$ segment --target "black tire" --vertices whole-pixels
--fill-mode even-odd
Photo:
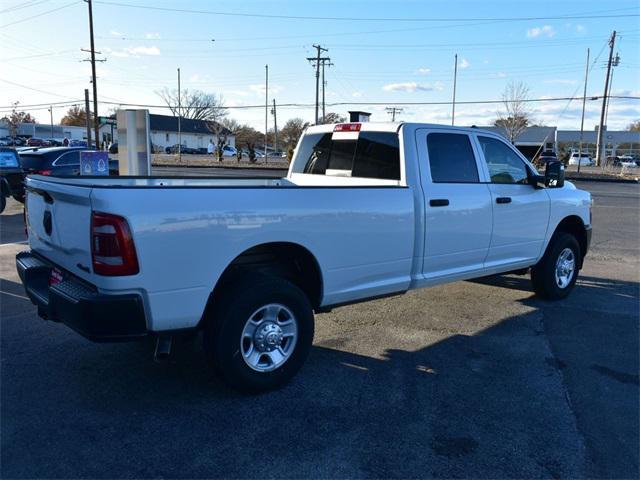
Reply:
[[[1,214],[4,210],[6,206],[7,200],[6,202],[6,198],[2,192],[0,192],[0,212]]]
[[[204,344],[207,355],[217,371],[227,383],[239,390],[251,393],[256,393],[279,388],[290,381],[304,364],[312,345],[314,333],[314,319],[312,307],[305,293],[291,282],[279,277],[250,273],[232,284],[217,291],[214,303],[205,315],[204,322]],[[270,371],[263,372],[255,370],[245,361],[241,348],[242,332],[252,314],[268,304],[284,305],[293,315],[297,326],[297,339],[289,357],[281,366]]]
[[[531,279],[535,293],[542,298],[548,300],[559,300],[568,296],[571,292],[576,282],[578,275],[581,262],[581,251],[578,242],[574,236],[569,233],[563,232],[558,232],[553,237],[543,257],[538,264],[531,268]],[[573,255],[574,265],[573,273],[569,282],[564,286],[560,286],[556,278],[556,266],[560,256],[566,249],[570,249]]]

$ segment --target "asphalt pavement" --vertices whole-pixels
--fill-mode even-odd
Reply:
[[[153,363],[153,343],[93,344],[59,324],[41,320],[25,296],[15,271],[14,256],[25,247],[20,204],[12,201],[0,218],[0,442],[1,478],[154,478],[161,477],[288,478],[311,477],[422,478],[426,477],[507,478],[638,478],[639,449],[640,191],[639,185],[582,182],[577,185],[593,193],[595,200],[593,245],[574,292],[567,300],[554,303],[540,301],[532,295],[528,277],[510,275],[452,284],[342,308],[317,316],[316,337],[308,362],[291,384],[278,391],[257,396],[239,395],[220,382],[205,362],[199,338],[184,339],[177,344],[170,363]]]

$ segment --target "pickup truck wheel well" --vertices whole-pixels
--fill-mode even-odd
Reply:
[[[558,225],[554,233],[554,237],[559,232],[565,232],[574,236],[578,242],[580,250],[579,268],[582,268],[582,264],[588,247],[587,242],[587,233],[583,222],[581,218],[575,215],[564,218]],[[548,244],[551,245],[551,240]]]
[[[281,277],[293,283],[305,292],[313,308],[318,308],[322,297],[322,277],[318,262],[311,252],[305,248],[297,244],[285,242],[274,242],[255,246],[245,251],[234,259],[225,270],[221,276],[212,294],[212,301],[219,290],[252,272],[256,272]]]

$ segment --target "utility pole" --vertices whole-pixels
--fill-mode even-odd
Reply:
[[[92,0],[85,0],[88,5],[90,40],[92,76],[93,94],[94,112],[94,121],[95,137],[96,149],[99,149],[99,126],[98,111],[97,88],[95,50],[93,26],[92,4]],[[90,117],[90,113],[87,109],[87,116]]]
[[[578,174],[580,171],[582,154],[584,123],[586,100],[587,87],[589,68],[590,50],[588,47],[587,51],[587,55],[585,71],[585,76],[583,96],[582,109],[581,125],[580,132],[579,153],[578,164]]]
[[[611,70],[613,58],[613,52],[615,44],[616,31],[614,30],[609,41],[610,50],[606,75],[602,106],[596,148],[596,164],[602,167],[604,163],[601,157],[603,157],[605,149],[603,143],[603,134],[605,115]]]
[[[322,75],[322,123],[325,123],[326,114],[325,107],[325,88],[327,83],[325,80],[325,66],[332,66],[333,64],[332,62],[331,64],[329,59],[325,60],[321,59]]]
[[[50,114],[50,136],[52,140],[54,136],[53,131],[54,130],[53,125],[53,113],[52,115],[53,106],[49,106],[48,110]]]
[[[608,112],[610,105],[610,100],[613,81],[613,77],[615,70],[612,69],[610,79],[609,85],[609,89],[607,95],[609,99],[607,103],[607,105],[605,115],[605,125],[609,124],[608,123]],[[612,66],[616,68],[619,64],[620,58],[618,53],[616,53],[616,55],[613,60]]]
[[[277,153],[278,149],[278,133],[277,122],[276,105],[276,101],[274,97],[273,102],[273,106],[272,113],[274,117],[274,121],[275,141],[274,149]]]
[[[455,53],[454,72],[453,92],[452,109],[452,126],[454,125],[455,117],[455,108],[456,96],[457,74],[457,61],[458,57]]]
[[[180,68],[177,68],[178,92],[178,159],[181,163],[181,75]]]
[[[265,165],[267,162],[267,147],[268,125],[268,63],[265,67],[265,141],[264,145]]]
[[[321,52],[327,52],[327,49],[323,48],[319,45],[312,45],[317,51],[316,57],[307,57],[307,60],[311,62],[316,69],[316,81],[315,104],[315,123],[317,126],[319,119],[319,92],[320,70],[321,62],[330,61],[330,58],[326,57],[321,57]]]
[[[396,113],[400,113],[404,111],[404,109],[402,108],[397,107],[393,106],[395,107],[386,107],[385,110],[387,113],[391,114],[392,118],[392,122],[395,122]]]
[[[90,146],[91,142],[91,124],[89,102],[89,91],[90,90],[86,89],[84,90],[85,96],[85,101],[86,123],[87,145]]]

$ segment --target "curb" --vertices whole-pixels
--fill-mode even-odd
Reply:
[[[565,179],[571,181],[597,182],[604,183],[609,183],[630,184],[639,184],[640,180],[636,179],[599,178],[575,177],[565,176]]]
[[[150,166],[154,167],[171,168],[192,168],[196,169],[205,168],[210,168],[243,169],[257,169],[280,170],[288,170],[289,166],[276,166],[260,164],[242,165],[197,165],[163,164],[154,163]]]

